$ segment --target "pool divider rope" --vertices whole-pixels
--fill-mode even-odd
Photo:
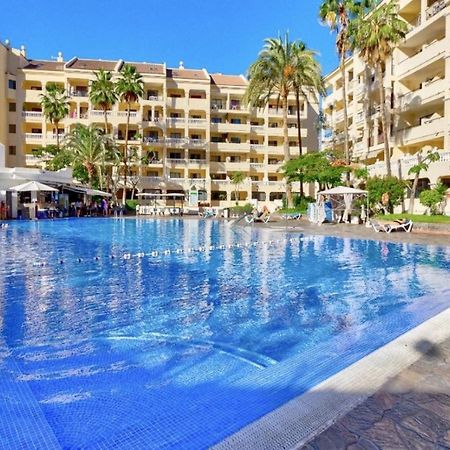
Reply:
[[[172,249],[167,249],[159,251],[155,250],[148,252],[128,253],[130,252],[123,253],[118,256],[112,254],[107,257],[109,259],[119,259],[126,260],[141,259],[147,257],[159,257],[164,256],[185,254],[189,255],[199,253],[208,253],[214,251],[219,251],[235,249],[247,249],[259,247],[271,247],[276,244],[285,243],[297,243],[303,240],[303,236],[295,238],[287,238],[275,240],[261,241],[256,241],[243,243],[212,245],[207,246],[191,247],[185,249],[181,248],[170,250]],[[75,262],[81,263],[91,261],[98,261],[101,259],[98,255],[93,257],[84,259],[80,257],[75,258]],[[49,264],[44,261],[35,261],[32,266],[39,267],[47,266]],[[58,259],[58,264],[63,265],[66,261],[62,259]]]

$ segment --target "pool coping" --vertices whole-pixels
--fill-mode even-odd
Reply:
[[[216,445],[214,449],[218,450],[251,449],[298,449],[376,392],[388,380],[417,361],[427,350],[424,345],[430,348],[450,338],[450,307],[440,313],[393,340],[314,387],[305,393],[295,398],[231,435]]]

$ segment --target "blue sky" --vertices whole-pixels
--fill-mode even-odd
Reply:
[[[83,0],[69,1],[63,0],[17,0],[9,2],[8,8],[3,8],[0,17],[0,40],[9,39],[14,47],[26,46],[28,57],[48,59],[62,50],[65,60],[75,56],[91,58],[114,59],[119,58],[138,61],[155,62],[164,62],[173,67],[183,60],[186,68],[206,68],[211,72],[234,73],[244,73],[262,47],[263,39],[289,30],[291,38],[304,40],[309,47],[319,51],[324,73],[334,69],[337,63],[334,48],[334,38],[327,29],[319,24],[316,14],[321,0],[280,0],[270,2],[266,0]]]

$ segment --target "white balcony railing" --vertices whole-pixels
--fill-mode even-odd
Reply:
[[[25,138],[28,140],[42,140],[43,138],[43,134],[41,133],[25,133]]]
[[[22,114],[23,117],[30,118],[41,118],[43,117],[43,113],[42,112],[32,111],[23,111]]]
[[[206,145],[207,141],[203,139],[187,139],[187,144],[192,147],[203,147]]]
[[[184,126],[186,121],[186,119],[181,117],[174,117],[170,118],[167,118],[166,120],[166,124],[173,127],[176,126]]]
[[[263,150],[265,148],[264,144],[250,144],[250,150],[258,151],[259,150]]]
[[[185,159],[173,158],[166,158],[166,163],[172,165],[184,165],[186,164],[186,160]]]
[[[264,133],[265,129],[266,128],[262,125],[251,125],[250,130],[251,132],[256,133]]]
[[[207,160],[205,159],[188,159],[188,163],[192,165],[203,165],[207,164]]]
[[[431,18],[437,14],[445,8],[447,4],[447,0],[438,0],[429,7],[426,10],[426,18],[427,20]]]
[[[447,86],[446,80],[442,79],[439,79],[424,86],[420,89],[408,93],[399,98],[399,107],[402,108],[414,107],[415,100],[420,104],[422,104],[427,100],[438,95],[445,95],[445,91]]]
[[[165,143],[170,146],[184,146],[186,142],[186,139],[184,138],[176,138],[170,137],[165,139]]]
[[[434,119],[424,120],[422,124],[420,125],[404,129],[399,131],[397,135],[397,139],[402,141],[405,144],[409,142],[414,141],[435,137],[444,133],[446,122],[446,118],[438,118]]]
[[[437,41],[422,49],[422,51],[411,57],[408,57],[395,66],[395,76],[401,76],[433,60],[436,56],[440,55],[444,56],[446,49],[446,39],[442,39]]]
[[[189,125],[196,126],[206,126],[207,122],[207,120],[206,119],[190,118],[187,120],[189,121]]]
[[[116,113],[117,117],[122,117],[126,118],[128,114],[128,112],[126,111],[119,111]],[[136,119],[138,116],[138,112],[134,111],[130,111],[130,119]]]

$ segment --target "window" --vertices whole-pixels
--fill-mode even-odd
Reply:
[[[233,143],[240,144],[241,142],[241,138],[239,137],[231,137],[230,142]]]
[[[16,112],[16,103],[12,103],[14,102],[10,103],[9,104],[9,112]]]
[[[239,118],[234,118],[230,120],[231,124],[241,124],[241,119]]]
[[[219,155],[211,155],[210,161],[211,160],[213,162],[221,162],[221,156]]]
[[[158,172],[156,171],[147,171],[147,176],[152,177],[158,177]]]
[[[191,139],[196,140],[200,140],[201,138],[202,137],[198,134],[191,134]]]
[[[230,157],[230,162],[241,162],[241,157],[239,156],[230,156],[229,159]]]
[[[181,153],[176,153],[172,152],[169,154],[169,158],[172,159],[181,159]]]
[[[252,199],[255,200],[262,201],[266,201],[266,193],[262,192],[252,192]]]
[[[11,79],[9,79],[8,82],[8,88],[11,89],[15,90],[16,88],[16,81]]]
[[[211,194],[211,200],[216,201],[220,201],[225,200],[227,199],[227,195],[225,191],[212,191]]]
[[[16,146],[9,146],[9,155],[16,155]]]
[[[14,124],[9,124],[9,133],[14,134],[16,133],[16,125]]]
[[[222,123],[222,119],[218,117],[212,117],[211,121],[213,124]]]
[[[179,172],[170,172],[170,178],[174,178],[179,179],[181,178],[181,173]]]
[[[273,140],[269,140],[268,145],[270,146],[274,146],[274,147],[278,146],[278,145],[277,141]]]
[[[42,134],[42,129],[40,128],[32,128],[31,131],[31,133],[36,134]]]

